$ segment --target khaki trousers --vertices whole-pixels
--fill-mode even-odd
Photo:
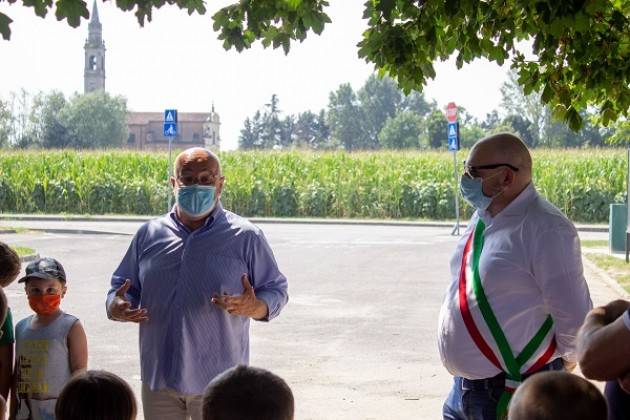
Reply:
[[[151,391],[149,387],[142,383],[142,401],[145,420],[202,420],[202,395],[184,395],[170,389],[155,391]]]

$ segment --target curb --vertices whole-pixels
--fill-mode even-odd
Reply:
[[[336,219],[292,218],[254,217],[246,218],[253,223],[260,224],[302,224],[325,225],[356,225],[426,227],[451,228],[455,225],[455,221],[412,221],[390,220],[355,219]],[[0,220],[37,221],[63,221],[68,222],[72,221],[85,222],[145,222],[158,216],[90,216],[70,215],[66,216],[58,215],[39,215],[17,214],[0,214]],[[577,230],[583,232],[591,232],[608,233],[608,226],[604,225],[576,225]],[[67,228],[67,232],[59,232],[59,230],[54,230],[54,232],[65,233],[106,233],[102,231],[97,231],[83,230],[79,232]],[[466,229],[467,223],[460,223],[460,228]],[[105,232],[109,234],[122,234],[119,232]],[[45,229],[38,229],[44,231],[48,231]]]
[[[110,231],[97,230],[77,229],[51,228],[25,228],[30,231],[47,233],[64,234],[69,234],[92,235],[114,235],[129,236],[133,236],[133,233],[116,232]]]

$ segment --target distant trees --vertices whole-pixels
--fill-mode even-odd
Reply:
[[[23,90],[11,94],[9,100],[0,101],[0,146],[10,146],[18,148],[36,147],[51,148],[101,148],[121,146],[127,137],[126,114],[126,101],[122,96],[114,97],[104,92],[94,92],[83,95],[76,94],[67,100],[60,91],[42,92],[32,95]]]
[[[398,88],[395,82],[387,77],[382,78],[372,75],[356,92],[349,83],[343,84],[329,94],[328,106],[317,114],[307,111],[298,114],[282,116],[277,95],[272,95],[271,101],[252,117],[246,119],[239,140],[239,148],[246,149],[283,148],[364,150],[383,149],[443,149],[447,147],[446,122],[444,111],[433,101],[427,101],[422,93],[413,91],[406,95]],[[459,106],[460,140],[463,147],[470,147],[480,138],[497,132],[508,131],[516,133],[530,147],[569,147],[602,146],[630,143],[627,137],[617,133],[628,133],[628,123],[621,120],[607,129],[595,124],[597,111],[582,111],[580,117],[583,121],[583,127],[575,133],[563,123],[555,120],[549,107],[543,104],[536,93],[526,95],[516,80],[518,75],[512,70],[502,88],[502,112],[493,109],[483,120],[478,120],[463,107]]]

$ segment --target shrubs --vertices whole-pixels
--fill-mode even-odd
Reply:
[[[452,154],[441,152],[378,152],[372,153],[228,152],[221,155],[226,181],[222,200],[225,207],[246,216],[364,218],[401,218],[454,219],[454,190]],[[8,213],[33,213],[124,214],[156,215],[166,212],[170,188],[167,182],[167,154],[114,151],[92,152],[3,152],[0,156],[0,211]],[[534,151],[534,178],[538,189],[572,219],[581,222],[606,222],[608,215],[608,204],[625,200],[625,150]],[[470,217],[471,209],[462,203],[464,217]]]

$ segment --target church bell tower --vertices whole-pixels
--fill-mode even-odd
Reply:
[[[88,26],[89,34],[84,46],[85,52],[84,85],[84,93],[88,93],[93,91],[105,89],[105,46],[102,37],[102,27],[99,18],[96,0],[94,0],[90,21]]]

